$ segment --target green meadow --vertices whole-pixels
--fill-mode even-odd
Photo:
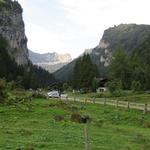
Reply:
[[[89,146],[90,150],[150,150],[150,115],[148,112],[145,116],[141,111],[133,110],[129,110],[121,108],[117,108],[109,106],[105,106],[96,104],[87,104],[76,102],[63,102],[57,99],[32,99],[29,105],[20,103],[16,105],[0,105],[0,150],[66,150],[84,150],[84,128],[86,125],[88,129],[89,141]],[[88,124],[86,124],[74,121],[71,119],[71,115],[75,113],[85,116],[89,116],[90,120]],[[60,120],[55,118],[61,118]]]

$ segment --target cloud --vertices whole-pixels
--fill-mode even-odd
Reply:
[[[91,48],[97,45],[102,35],[104,30],[112,26],[117,25],[121,23],[129,23],[146,24],[150,24],[149,16],[150,12],[149,6],[150,4],[149,0],[49,0],[19,0],[24,8],[24,16],[26,27],[26,32],[29,40],[28,44],[30,49],[41,53],[50,51],[48,52],[56,51],[61,53],[66,52],[72,53],[73,57],[77,57],[80,54],[87,48]]]
[[[114,24],[118,24],[124,22],[131,22],[138,21],[138,23],[140,19],[146,18],[144,22],[147,22],[147,18],[149,15],[149,11],[148,7],[150,3],[148,0],[104,0],[106,1],[100,0],[59,0],[60,3],[66,14],[66,17],[73,22],[81,25],[88,29],[92,28],[97,30],[99,25],[101,27],[105,25],[105,27]],[[139,20],[138,18],[139,15]]]

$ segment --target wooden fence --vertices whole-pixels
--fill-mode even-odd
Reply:
[[[117,107],[122,107],[128,109],[135,109],[143,111],[144,115],[145,114],[149,111],[150,111],[150,104],[139,103],[126,101],[113,100],[106,98],[87,98],[71,97],[65,97],[67,98],[62,98],[60,99],[64,100],[68,101],[66,100],[77,102],[75,101],[81,102],[86,104],[87,103],[100,104],[105,105],[109,105]]]

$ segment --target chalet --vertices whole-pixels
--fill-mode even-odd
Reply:
[[[98,87],[97,92],[100,93],[106,91],[106,84],[108,81],[108,79],[106,78],[98,78]]]

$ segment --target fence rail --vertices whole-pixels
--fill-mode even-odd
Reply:
[[[146,104],[142,103],[137,103],[133,102],[125,101],[114,100],[106,98],[87,98],[71,97],[68,97],[64,98],[60,98],[63,100],[76,101],[81,102],[86,104],[87,103],[100,104],[105,105],[109,105],[117,107],[121,107],[129,109],[135,109],[143,111],[144,115],[145,114],[149,111],[150,111],[150,105],[145,103]]]

